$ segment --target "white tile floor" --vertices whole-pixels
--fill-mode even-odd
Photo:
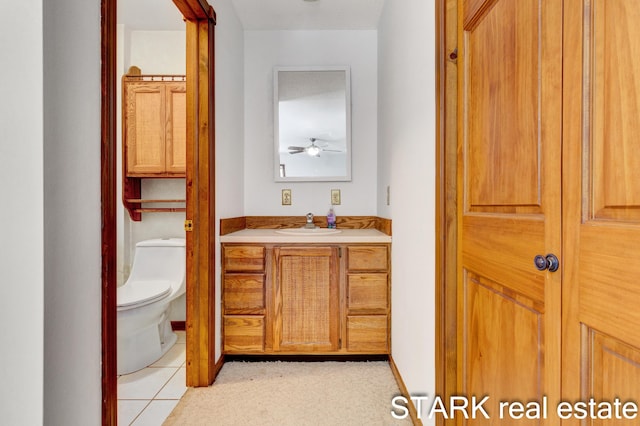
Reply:
[[[149,426],[156,426],[161,425],[171,412],[187,389],[186,384],[186,369],[185,365],[186,343],[184,331],[177,331],[178,339],[176,344],[157,362],[146,368],[118,378],[118,425]]]

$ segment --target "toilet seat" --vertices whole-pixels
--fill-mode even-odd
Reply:
[[[118,310],[125,309],[140,305],[149,303],[166,297],[171,291],[171,283],[168,281],[144,281],[125,285],[117,288],[117,304]]]

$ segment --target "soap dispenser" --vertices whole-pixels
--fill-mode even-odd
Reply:
[[[327,215],[327,227],[331,229],[337,228],[336,227],[336,218],[333,207],[331,207]]]

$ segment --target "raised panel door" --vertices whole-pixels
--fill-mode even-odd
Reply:
[[[541,401],[546,396],[552,405],[560,399],[561,274],[535,269],[534,256],[554,253],[561,257],[561,124],[562,42],[562,2],[530,0],[462,0],[460,4],[459,107],[459,123],[458,206],[459,251],[458,312],[458,392],[463,395],[490,396],[486,408],[492,417],[458,418],[460,424],[499,424],[499,401]],[[539,419],[518,419],[518,424],[541,424]],[[559,424],[550,418],[546,424]]]
[[[565,259],[563,289],[563,390],[568,400],[587,400],[592,397],[599,401],[640,401],[640,286],[637,281],[640,274],[640,124],[640,25],[640,3],[634,0],[571,0],[565,2],[565,73],[573,77],[565,80],[564,97],[572,100],[565,102],[563,202],[564,252],[572,254]],[[587,424],[605,424],[628,425],[637,424],[638,419],[590,419]],[[576,418],[567,424],[580,424]]]

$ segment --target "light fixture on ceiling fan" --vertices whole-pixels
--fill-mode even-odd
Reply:
[[[344,152],[340,150],[326,149],[323,147],[317,145],[314,143],[320,139],[314,138],[309,138],[311,144],[305,147],[297,146],[289,146],[290,154],[298,154],[304,152],[310,156],[320,157],[320,152]]]

